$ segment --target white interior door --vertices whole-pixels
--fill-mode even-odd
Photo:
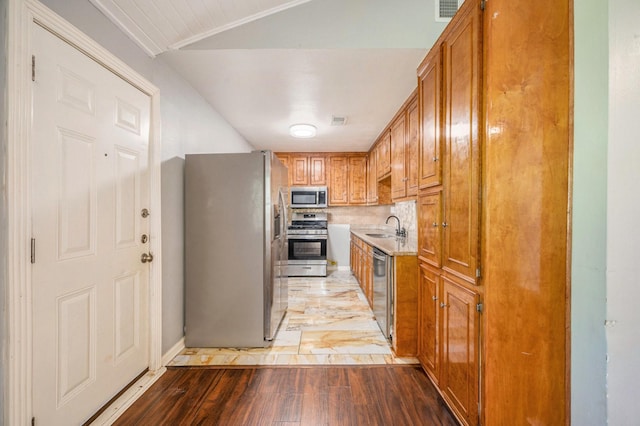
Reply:
[[[141,211],[149,206],[148,146],[149,140],[150,98],[145,94],[46,30],[34,24],[32,32],[36,71],[34,84],[31,167],[33,234],[35,241],[35,260],[32,271],[33,305],[33,410],[37,424],[65,425],[82,423],[149,366],[149,264],[141,262],[141,255],[148,251],[149,218],[142,217]]]

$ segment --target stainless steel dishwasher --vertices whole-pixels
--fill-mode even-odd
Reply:
[[[373,309],[374,315],[384,336],[390,341],[392,340],[393,318],[393,257],[374,247],[373,254]]]

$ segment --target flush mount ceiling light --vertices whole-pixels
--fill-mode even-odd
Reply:
[[[289,132],[291,136],[298,138],[311,138],[316,136],[317,131],[316,127],[310,124],[294,124],[289,127]]]

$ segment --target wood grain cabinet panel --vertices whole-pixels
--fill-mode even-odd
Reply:
[[[419,304],[419,360],[462,425],[544,424],[566,425],[571,423],[570,403],[571,397],[570,362],[571,348],[570,283],[570,205],[572,138],[572,2],[527,2],[466,0],[418,68],[420,127],[418,230],[421,270]],[[434,320],[432,299],[436,287],[441,306]],[[429,226],[440,213],[440,238]],[[438,248],[442,249],[440,269],[433,260]],[[479,301],[486,305],[485,314],[477,312]],[[437,323],[437,337],[433,337],[432,324]],[[441,338],[435,345],[440,355],[434,355],[434,339]],[[440,240],[440,247],[430,243]]]
[[[441,185],[441,167],[442,163],[441,152],[441,110],[442,106],[441,97],[442,61],[440,45],[436,45],[425,58],[418,71],[418,86],[420,110],[420,121],[421,131],[419,147],[418,172],[420,189]]]
[[[407,197],[414,196],[418,193],[418,168],[419,146],[419,112],[417,98],[417,92],[414,92],[407,100],[392,123],[390,127],[391,171],[391,192],[392,200],[401,200]]]
[[[390,129],[391,139],[391,185],[392,199],[400,199],[406,197],[406,183],[407,179],[405,175],[406,121],[404,111],[392,124]]]
[[[302,186],[309,185],[309,177],[308,156],[294,156],[291,158],[292,174],[292,186]]]
[[[417,256],[413,255],[402,255],[393,257],[393,302],[394,308],[392,348],[397,356],[406,357],[414,357],[417,355],[418,333],[418,277],[419,273],[418,268]]]
[[[358,156],[353,156],[348,158],[348,177],[349,199],[349,204],[366,204],[367,200],[367,176],[366,172],[367,168],[366,155],[360,155]]]
[[[348,188],[348,179],[349,175],[348,170],[348,157],[344,156],[329,156],[329,172],[330,176],[329,189],[329,205],[346,205],[349,203]]]
[[[421,261],[428,263],[437,268],[441,268],[442,238],[441,234],[442,226],[442,210],[441,206],[442,194],[441,190],[432,193],[422,194],[418,197],[417,205],[418,223],[418,255]]]
[[[292,174],[291,159],[289,155],[288,154],[280,153],[276,153],[277,158],[287,167],[288,173],[288,185],[291,186],[292,180]]]
[[[418,352],[417,356],[421,364],[434,383],[438,386],[440,374],[440,307],[441,281],[439,271],[420,261],[418,296],[419,303],[418,316]]]
[[[442,299],[440,306],[442,313],[442,360],[440,382],[440,387],[443,391],[443,395],[459,418],[463,419],[466,425],[476,425],[478,421],[478,380],[479,370],[478,351],[479,329],[479,315],[477,308],[479,297],[477,293],[443,276]]]
[[[377,181],[376,158],[376,153],[374,148],[372,151],[370,151],[367,157],[367,204],[373,205],[378,204],[378,188]]]
[[[312,186],[322,186],[327,185],[326,170],[326,160],[325,156],[309,156],[309,184]]]
[[[443,251],[443,268],[473,283],[476,281],[479,246],[478,232],[479,216],[480,157],[478,123],[479,119],[480,77],[479,61],[481,53],[479,46],[481,30],[480,23],[480,15],[471,7],[459,10],[460,17],[444,41],[445,53],[444,79],[445,83],[444,112],[445,145],[444,150],[444,191],[443,234],[444,238]]]
[[[478,288],[480,247],[480,145],[479,130],[480,99],[481,15],[479,2],[467,0],[447,27],[438,41],[418,68],[420,133],[418,172],[418,254],[420,259],[419,336],[419,359],[425,370],[438,386],[444,398],[462,423],[473,426],[479,423],[479,314],[476,309],[482,289]]]
[[[419,125],[420,127],[417,93],[407,108],[407,129],[406,142],[407,146],[405,156],[406,195],[409,196],[415,196],[418,194],[419,182],[418,164],[419,158]]]
[[[377,178],[380,179],[390,174],[391,170],[391,134],[390,130],[386,130],[381,136],[378,141],[376,146],[377,164]]]

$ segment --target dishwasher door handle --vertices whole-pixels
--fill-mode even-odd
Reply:
[[[373,251],[373,255],[374,259],[381,261],[386,261],[388,256],[387,254],[376,249]]]

